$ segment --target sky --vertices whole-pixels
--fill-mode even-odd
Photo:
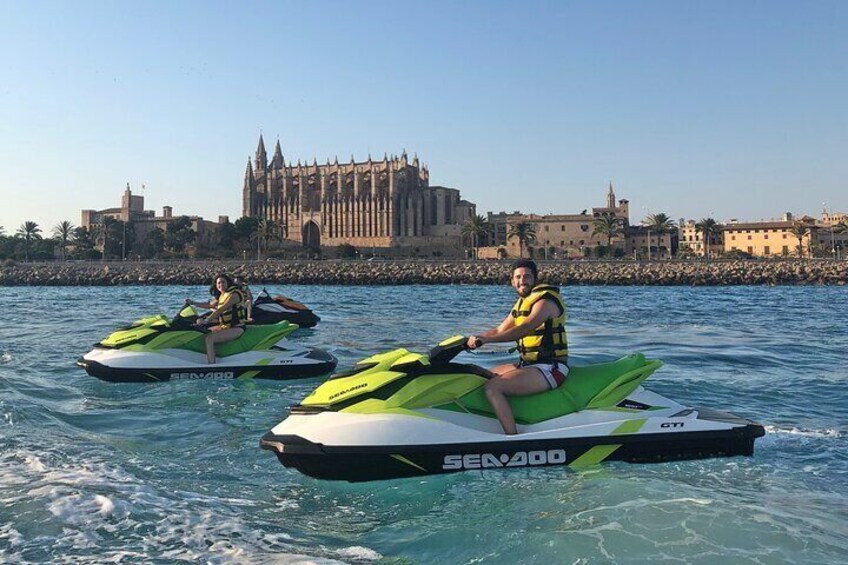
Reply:
[[[116,207],[127,184],[159,215],[166,204],[178,214],[239,218],[245,167],[263,133],[269,157],[278,138],[287,162],[382,158],[384,153],[417,155],[431,170],[430,184],[454,187],[481,212],[572,213],[603,204],[609,184],[630,203],[632,223],[659,211],[673,218],[768,219],[790,212],[818,216],[822,210],[848,211],[848,2],[837,1],[494,1],[251,1],[0,1],[0,224],[8,234],[30,219],[47,231],[64,219],[80,224],[80,210]]]

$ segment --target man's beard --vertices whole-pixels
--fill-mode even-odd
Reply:
[[[532,287],[528,285],[524,286],[519,286],[516,290],[518,294],[521,298],[525,298],[530,295],[532,291]]]

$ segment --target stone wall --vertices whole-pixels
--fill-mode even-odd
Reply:
[[[0,286],[181,285],[209,284],[215,274],[222,272],[243,274],[254,286],[265,284],[328,284],[351,285],[440,284],[508,284],[510,262],[504,261],[340,261],[202,262],[101,263],[97,262],[10,264],[0,267]],[[782,261],[668,261],[644,262],[620,261],[594,261],[538,262],[543,280],[560,285],[792,285],[848,285],[848,261],[818,260],[786,260]]]

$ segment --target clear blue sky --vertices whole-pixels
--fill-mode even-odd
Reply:
[[[848,1],[574,2],[188,2],[33,2],[2,0],[0,8],[0,223],[9,234],[25,220],[36,220],[46,231],[65,218],[79,224],[81,209],[117,206],[127,181],[137,190],[144,182],[147,209],[173,205],[175,214],[240,217],[244,168],[263,131],[269,153],[279,135],[286,161],[382,157],[384,153],[416,152],[431,169],[431,183],[457,187],[480,211],[575,212],[602,204],[610,180],[619,197],[631,200],[631,219],[638,222],[647,212],[665,212],[672,217],[773,218],[785,211],[818,215],[825,201],[832,210],[848,211]]]

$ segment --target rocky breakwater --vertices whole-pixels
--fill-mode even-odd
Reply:
[[[0,269],[0,286],[53,286],[190,285],[209,284],[217,272],[240,273],[253,284],[400,285],[409,284],[507,284],[510,263],[504,261],[302,261],[224,262],[217,261],[133,263],[61,262],[3,265]],[[541,274],[549,282],[562,285],[812,285],[848,285],[848,261],[818,260],[772,260],[768,261],[666,261],[644,262],[620,261],[591,261],[539,262]]]

